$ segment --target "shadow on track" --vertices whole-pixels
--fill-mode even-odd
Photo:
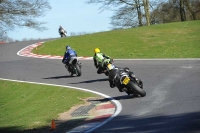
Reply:
[[[87,83],[99,82],[108,81],[108,79],[106,78],[102,78],[102,79],[88,80],[75,83],[68,83],[70,84],[74,84]]]
[[[193,112],[189,113],[185,113],[172,115],[167,115],[163,114],[152,116],[146,116],[142,117],[142,116],[138,117],[127,115],[123,115],[116,117],[115,126],[111,126],[108,128],[98,128],[93,132],[97,133],[101,132],[108,133],[128,133],[132,132],[137,133],[185,133],[195,133],[200,132],[200,112]],[[58,128],[54,131],[48,131],[49,127],[42,127],[39,129],[34,129],[30,130],[20,131],[20,126],[18,127],[14,127],[10,126],[6,127],[0,127],[0,132],[5,133],[59,133],[69,131],[77,122],[76,126],[83,121],[84,121],[83,118],[79,118],[75,120],[69,120],[66,122],[57,127]],[[67,131],[66,129],[62,128],[67,128]],[[128,123],[133,123],[131,124]]]
[[[137,98],[141,98],[133,95],[129,95],[125,94],[125,95],[108,98],[104,98],[95,100],[89,100],[92,101],[96,101],[105,102],[113,100],[123,100]]]
[[[58,76],[52,77],[42,78],[45,79],[55,79],[68,78],[72,78],[76,76],[72,76],[68,75],[66,76]]]
[[[139,117],[128,116],[126,115],[117,117],[115,123],[117,125],[121,125],[119,128],[118,126],[110,128],[106,130],[104,130],[104,133],[109,133],[113,132],[118,133],[128,133],[132,132],[137,133],[199,133],[200,131],[200,112],[189,112],[191,113],[186,113],[170,115],[161,114],[153,115],[142,117],[141,116]],[[123,125],[121,124],[122,122],[123,124]],[[130,123],[132,124],[127,124]]]

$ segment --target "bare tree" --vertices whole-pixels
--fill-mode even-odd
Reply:
[[[144,15],[146,19],[146,25],[148,25],[149,27],[150,23],[150,19],[149,4],[149,0],[141,0],[143,1],[139,0],[132,0],[131,2],[128,0],[120,0],[120,2],[125,3],[127,5],[131,5],[132,7],[132,9],[136,9],[138,17],[139,26],[140,26],[144,25],[142,23],[142,15],[141,6],[145,7],[144,8],[144,13],[145,11]]]
[[[140,16],[137,15],[138,12],[136,9],[131,6],[125,6],[123,7],[122,7],[117,11],[114,13],[116,14],[111,17],[111,23],[114,27],[114,29],[127,28],[137,27],[138,25],[140,26],[144,25],[142,23],[142,13],[140,12],[141,13]],[[137,20],[137,16],[138,16],[138,22]]]
[[[155,8],[151,14],[151,15],[160,22],[164,23],[173,22],[184,21],[189,20],[193,20],[200,19],[200,1],[198,0],[168,0],[164,2],[159,4],[156,9]]]
[[[184,0],[180,0],[180,11],[181,21],[186,21],[186,16],[185,9]]]
[[[193,20],[197,20],[197,16],[200,12],[200,1],[198,0],[189,0],[191,1],[187,0],[183,0],[186,7],[189,12],[191,13],[192,17]]]
[[[157,22],[162,23],[176,22],[180,21],[180,7],[179,3],[180,5],[179,1],[175,0],[170,0],[166,2],[164,2],[159,4],[156,9],[154,9],[151,15],[154,16],[154,20],[155,18]]]
[[[136,7],[138,15],[138,18],[139,26],[143,26],[142,21],[142,15],[141,6],[143,5],[140,4],[140,0],[135,0],[135,2],[137,6]]]
[[[123,25],[127,26],[127,24],[131,24],[128,26],[133,26],[131,25],[136,22],[129,23],[132,21],[130,20],[136,20],[133,18],[129,18],[124,16],[134,17],[136,16],[132,14],[138,13],[136,14],[138,17],[138,22],[139,26],[141,26],[143,25],[142,22],[143,15],[145,16],[146,20],[146,25],[150,25],[150,18],[149,7],[145,7],[144,9],[145,9],[144,15],[143,13],[142,15],[142,10],[141,6],[149,6],[149,0],[88,0],[87,3],[92,4],[100,4],[102,5],[101,8],[108,9],[112,8],[113,7],[117,8],[118,7],[120,9],[117,9],[116,14],[111,18],[117,20],[117,18],[122,19],[123,17],[126,22],[121,25]],[[110,23],[112,24],[119,25],[120,23],[116,21],[114,22]],[[132,13],[130,12],[131,10],[132,12]]]
[[[5,31],[0,31],[0,42],[3,41],[5,41],[7,37],[7,35]]]
[[[39,17],[44,16],[44,13],[49,10],[51,9],[48,0],[0,0],[0,31],[7,31],[12,30],[16,27],[27,27],[35,29],[41,31],[47,29],[47,28],[41,26],[46,22],[38,22],[36,19]]]
[[[13,38],[7,37],[6,41],[9,43],[10,42],[15,42],[15,40]]]

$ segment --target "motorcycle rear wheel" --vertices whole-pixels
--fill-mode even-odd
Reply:
[[[69,65],[68,68],[68,69],[70,76],[73,76],[74,72],[73,74],[73,66]]]
[[[138,94],[142,97],[146,96],[146,92],[133,82],[131,81],[126,85],[130,87],[133,92],[134,93]]]
[[[62,33],[61,36],[62,37],[66,37],[66,35]]]

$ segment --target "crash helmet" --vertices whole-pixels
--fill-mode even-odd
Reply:
[[[95,48],[94,51],[94,53],[99,53],[100,51],[100,49],[99,48]]]
[[[66,46],[66,50],[68,50],[72,48],[70,46]]]

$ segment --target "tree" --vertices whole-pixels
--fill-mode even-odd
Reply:
[[[186,16],[185,11],[184,0],[180,0],[180,11],[181,21],[186,21]]]
[[[187,9],[191,14],[191,16],[193,20],[197,20],[198,19],[197,15],[198,16],[199,13],[200,15],[200,1],[198,0],[189,0],[191,1],[187,0],[183,0],[185,5]]]
[[[7,35],[5,31],[0,31],[0,42],[3,41],[5,41],[7,37]]]
[[[143,15],[141,10],[141,6],[145,6],[144,8],[145,10],[144,15],[146,19],[146,25],[150,25],[149,5],[149,0],[88,0],[87,3],[90,4],[100,4],[102,5],[101,8],[109,9],[113,7],[115,8],[118,7],[120,8],[116,11],[116,15],[115,15],[111,18],[115,20],[110,24],[117,24],[117,25],[123,22],[120,22],[120,19],[125,18],[123,19],[127,22],[123,24],[126,26],[128,25],[126,24],[130,24],[129,26],[131,27],[134,23],[133,21],[131,24],[131,20],[135,20],[133,18],[129,18],[125,16],[134,17],[135,17],[135,11],[137,12],[138,20],[138,25],[141,26],[143,25],[142,22]],[[118,17],[119,19],[119,21],[115,21],[117,20]],[[130,12],[131,11],[133,12]]]
[[[130,28],[138,26],[138,25],[140,26],[144,25],[142,23],[142,14],[143,13],[139,12],[140,14],[141,15],[137,15],[138,12],[136,9],[131,6],[123,6],[125,7],[122,7],[117,11],[114,13],[116,14],[111,17],[111,24],[113,25],[115,29],[126,28]],[[137,16],[138,16],[138,22],[137,20]]]
[[[143,26],[142,21],[142,15],[141,6],[143,5],[140,4],[140,0],[135,0],[135,2],[137,6],[136,7],[138,15],[138,18],[139,26]]]
[[[151,15],[152,16],[154,16],[154,19],[158,19],[156,20],[162,23],[175,22],[190,20],[195,20],[200,19],[200,1],[198,0],[169,0],[166,2],[164,2],[158,5],[156,9],[154,9]]]
[[[153,15],[155,20],[156,18],[157,23],[162,23],[177,22],[181,20],[180,9],[180,1],[178,0],[169,0],[166,2],[161,3],[156,7],[158,8],[154,9],[151,15],[152,17]]]
[[[45,22],[39,22],[35,19],[44,15],[45,12],[51,9],[51,8],[48,1],[46,0],[0,0],[0,32],[5,31],[13,30],[16,27],[26,27],[35,29],[41,31],[47,29],[46,27],[42,27],[42,24],[45,24]]]

